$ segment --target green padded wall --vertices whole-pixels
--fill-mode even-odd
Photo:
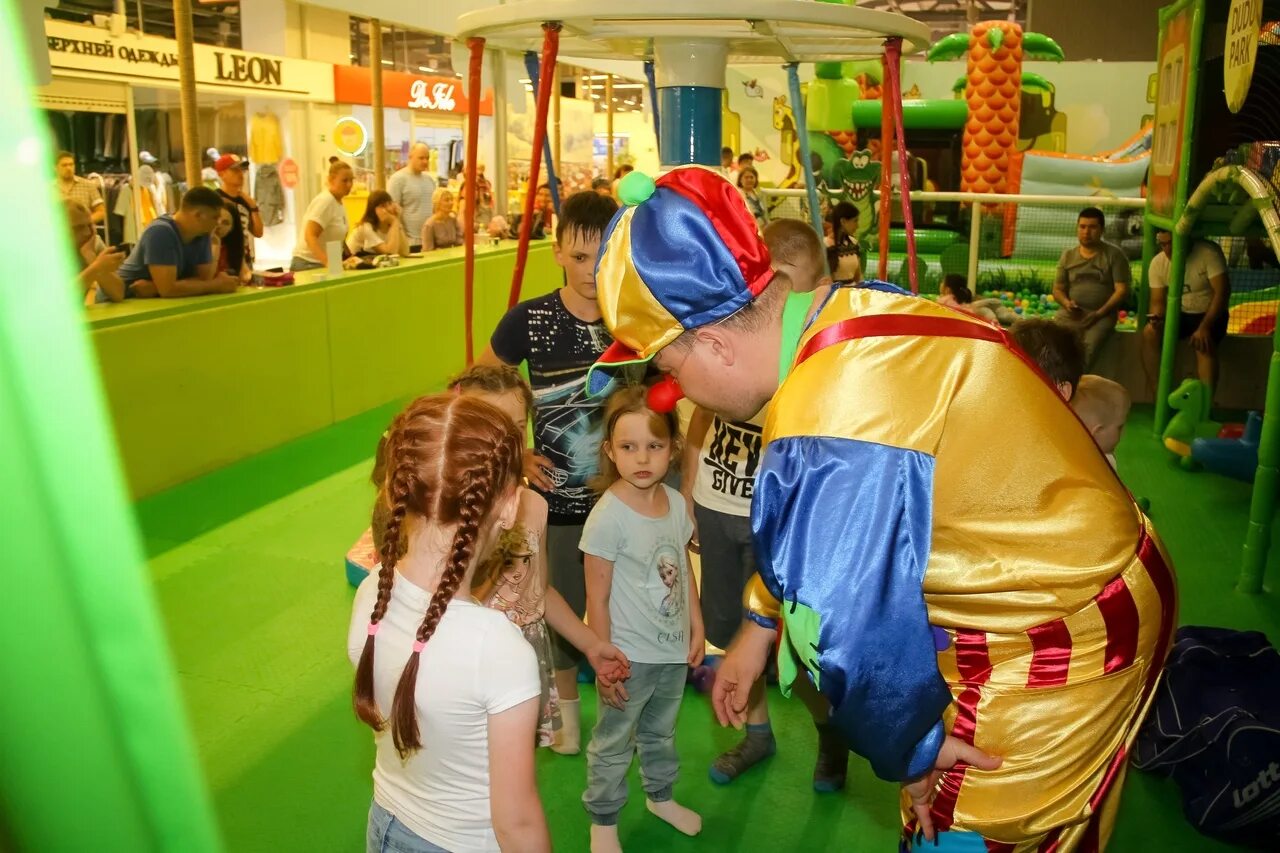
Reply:
[[[464,366],[462,250],[434,252],[428,260],[390,269],[351,273],[331,280],[312,274],[296,287],[181,300],[138,300],[90,309],[90,325],[132,496],[144,497],[383,404],[435,390]],[[477,252],[473,327],[478,355],[505,309],[516,251],[509,247],[483,247]],[[548,242],[532,245],[525,277],[524,297],[540,295],[558,287],[562,279]]]

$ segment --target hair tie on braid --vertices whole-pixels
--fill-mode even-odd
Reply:
[[[419,640],[413,644],[413,653],[417,654],[421,653],[424,648],[427,641]]]
[[[367,634],[370,638],[374,636],[378,633],[380,626],[380,622],[371,621],[368,626],[367,630]]]

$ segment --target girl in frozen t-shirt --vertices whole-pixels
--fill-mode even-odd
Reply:
[[[646,388],[632,385],[617,392],[606,402],[599,485],[604,490],[585,524],[580,547],[585,556],[588,624],[602,639],[612,642],[631,662],[630,677],[620,684],[597,683],[598,713],[588,752],[588,787],[582,799],[591,817],[591,850],[595,853],[620,850],[616,820],[626,801],[626,776],[633,754],[639,753],[648,810],[688,836],[701,831],[701,816],[672,800],[672,788],[680,768],[673,737],[688,668],[703,658],[704,636],[696,584],[688,566],[687,548],[694,530],[681,493],[663,484],[673,455],[680,453],[678,426],[673,413],[659,414],[646,407]]]

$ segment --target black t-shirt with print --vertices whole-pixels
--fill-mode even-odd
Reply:
[[[613,341],[602,321],[587,323],[570,314],[558,292],[523,302],[507,312],[494,331],[490,343],[495,355],[508,364],[527,362],[530,381],[534,396],[534,449],[552,461],[554,468],[550,475],[556,488],[547,495],[550,524],[581,524],[596,501],[588,481],[598,473],[598,457],[601,438],[603,399],[588,398],[586,387],[587,370]]]
[[[243,262],[248,262],[251,267],[253,263],[251,222],[252,212],[243,197],[231,196],[219,187],[218,192],[224,201],[231,203],[234,207],[232,229],[222,242],[228,251],[228,274],[238,275]]]

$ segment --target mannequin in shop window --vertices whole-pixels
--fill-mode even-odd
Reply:
[[[87,304],[98,302],[119,302],[125,298],[125,285],[117,272],[125,258],[125,253],[113,247],[109,249],[96,234],[89,209],[75,199],[64,202],[72,239],[80,269],[78,278]]]
[[[399,209],[388,192],[377,190],[370,194],[364,215],[347,239],[347,249],[354,255],[394,255],[407,256],[409,252],[408,239],[404,233],[399,216]]]
[[[440,188],[435,191],[432,200],[433,213],[422,227],[421,241],[422,251],[429,251],[463,245],[463,233],[454,214],[454,196],[450,190]]]

